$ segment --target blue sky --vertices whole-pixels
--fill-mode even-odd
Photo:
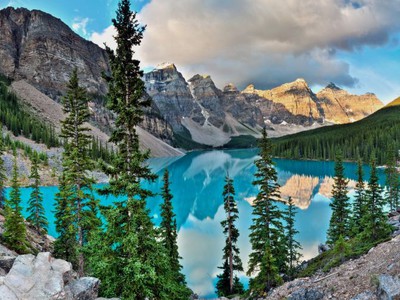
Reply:
[[[322,1],[306,0],[300,1],[278,0],[132,0],[132,8],[139,13],[139,18],[147,27],[142,45],[137,52],[143,68],[148,69],[164,62],[173,62],[187,79],[196,74],[210,74],[219,88],[230,82],[241,88],[254,83],[257,89],[267,89],[300,77],[305,78],[315,92],[330,82],[357,94],[373,92],[386,103],[400,95],[400,4],[400,0],[330,0]],[[115,16],[118,0],[0,0],[0,8],[11,6],[43,10],[61,19],[80,35],[101,45],[105,42],[113,46],[111,19]]]

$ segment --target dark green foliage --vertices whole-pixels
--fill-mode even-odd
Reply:
[[[386,179],[386,185],[387,189],[385,195],[387,199],[391,211],[395,210],[399,205],[400,188],[399,173],[397,168],[397,164],[398,156],[395,149],[393,145],[390,145],[389,151],[386,163],[387,168],[385,169]]]
[[[4,165],[4,161],[2,156],[5,150],[4,145],[2,131],[2,126],[0,123],[0,208],[4,208],[6,199],[5,198],[5,184],[7,179],[5,166]]]
[[[54,127],[49,125],[42,121],[32,114],[28,113],[19,103],[15,94],[9,92],[6,83],[0,80],[0,122],[4,125],[16,136],[22,135],[37,142],[46,144],[49,147],[59,146],[59,144]]]
[[[350,207],[349,198],[347,195],[347,188],[348,180],[344,176],[344,169],[341,154],[338,154],[336,158],[335,164],[334,183],[332,189],[332,201],[330,202],[330,206],[332,209],[332,214],[329,225],[328,234],[328,243],[332,245],[336,243],[340,236],[344,237],[346,238],[350,236]]]
[[[357,181],[355,189],[355,195],[353,203],[352,211],[351,226],[350,232],[351,236],[355,236],[363,231],[362,223],[361,221],[367,209],[366,197],[365,192],[365,186],[363,178],[363,166],[361,158],[358,159],[357,174]]]
[[[238,295],[240,295],[244,293],[245,292],[243,284],[242,284],[237,276],[233,276],[232,288],[230,287],[231,283],[231,275],[230,268],[228,260],[225,260],[223,266],[220,268],[224,271],[223,272],[222,274],[217,275],[218,279],[216,286],[216,292],[219,297]]]
[[[48,224],[47,220],[45,216],[45,211],[43,205],[43,196],[40,190],[40,176],[38,170],[38,156],[37,154],[33,156],[30,178],[33,182],[31,185],[32,190],[28,204],[27,213],[28,211],[29,215],[26,220],[34,227],[36,231],[43,234],[47,234],[47,228]]]
[[[274,155],[281,157],[300,159],[323,159],[334,160],[336,152],[341,151],[345,160],[356,160],[360,154],[364,161],[368,161],[372,153],[376,153],[378,164],[386,163],[389,152],[390,145],[393,144],[395,149],[400,149],[400,106],[393,106],[391,107],[386,107],[367,117],[357,122],[341,125],[328,126],[321,128],[279,138],[272,140],[275,145],[274,150]]]
[[[175,278],[177,284],[177,288],[181,287],[181,292],[177,291],[177,295],[174,299],[179,299],[186,300],[191,295],[191,291],[186,287],[186,283],[184,275],[181,272],[182,267],[179,262],[180,257],[179,255],[177,241],[177,228],[175,216],[173,211],[172,200],[173,197],[170,190],[169,174],[168,170],[165,170],[163,178],[164,183],[161,194],[164,201],[161,206],[161,219],[160,230],[161,244],[166,249],[166,254],[169,259],[171,278]]]
[[[226,144],[225,144],[220,148],[229,149],[248,148],[256,147],[257,145],[257,140],[254,136],[248,135],[243,135],[239,136],[236,136],[232,137],[230,141]]]
[[[253,223],[250,228],[250,241],[252,245],[252,250],[249,261],[249,268],[247,272],[249,276],[258,272],[255,278],[251,280],[250,285],[251,293],[261,296],[283,281],[278,273],[285,270],[286,256],[284,242],[284,230],[282,222],[282,214],[277,205],[280,200],[279,184],[277,182],[277,174],[272,161],[272,145],[268,139],[265,127],[259,145],[261,158],[255,161],[257,169],[253,185],[259,186],[260,189],[254,202],[253,211]]]
[[[62,122],[61,137],[64,138],[64,151],[62,160],[63,170],[64,189],[70,189],[67,193],[69,196],[64,199],[61,197],[57,198],[61,201],[66,201],[71,210],[72,224],[76,229],[72,231],[76,233],[77,239],[77,243],[72,243],[71,246],[77,246],[76,250],[78,257],[78,275],[84,276],[85,261],[84,259],[83,248],[89,238],[86,234],[91,230],[95,231],[100,226],[100,222],[97,217],[97,211],[98,201],[94,199],[92,186],[95,182],[94,179],[88,176],[87,172],[93,170],[94,167],[89,155],[90,146],[92,139],[87,133],[89,129],[84,125],[88,120],[90,115],[88,105],[88,101],[85,90],[79,86],[79,82],[77,73],[77,69],[74,69],[67,87],[67,93],[63,100],[63,110],[67,117]],[[60,202],[59,208],[63,207]]]
[[[296,270],[296,266],[297,266],[302,255],[298,251],[302,249],[299,242],[295,240],[295,235],[299,233],[295,226],[295,217],[297,213],[297,209],[293,202],[292,198],[290,196],[287,203],[287,208],[285,217],[286,221],[285,231],[286,235],[286,245],[288,254],[287,259],[287,275],[290,280],[294,277]]]
[[[224,270],[222,274],[218,275],[218,281],[216,287],[218,296],[227,296],[243,292],[243,285],[240,284],[235,287],[235,281],[240,283],[238,277],[233,273],[236,271],[243,271],[242,262],[239,255],[240,252],[236,244],[239,236],[239,232],[235,225],[235,223],[238,218],[238,210],[236,202],[234,198],[235,192],[232,179],[227,175],[225,179],[225,184],[223,192],[224,204],[224,208],[226,215],[226,219],[221,222],[224,234],[226,237],[225,246],[223,250],[223,257],[224,263],[222,267],[218,267]]]
[[[141,200],[115,203],[115,207],[104,208],[102,212],[107,222],[106,231],[94,237],[89,243],[88,254],[91,273],[102,280],[101,295],[107,297],[119,296],[123,299],[181,299],[186,294],[182,294],[182,285],[177,285],[170,269],[170,260],[164,248],[155,238],[156,232],[145,208],[145,201]]]
[[[139,139],[135,127],[142,121],[144,108],[150,106],[150,100],[143,97],[145,87],[141,78],[143,74],[139,66],[139,61],[133,58],[133,48],[140,45],[144,29],[136,19],[136,14],[130,10],[130,2],[126,0],[121,0],[118,5],[117,15],[113,22],[117,32],[115,36],[117,47],[115,52],[107,48],[108,55],[110,60],[111,74],[106,78],[109,84],[108,107],[116,116],[115,125],[116,129],[112,133],[110,141],[115,143],[118,148],[118,153],[105,171],[110,177],[109,185],[102,189],[101,194],[119,196],[119,201],[112,206],[101,209],[107,222],[103,232],[95,236],[89,243],[87,249],[91,274],[99,278],[102,282],[101,294],[108,297],[117,296],[123,299],[182,299],[182,285],[170,269],[170,260],[164,246],[157,240],[158,236],[146,208],[146,198],[152,194],[150,190],[142,188],[142,181],[154,181],[157,176],[151,172],[145,161],[149,156],[149,152],[142,153],[139,148]]]
[[[375,241],[382,240],[386,238],[390,235],[391,231],[389,226],[387,222],[387,217],[384,212],[384,207],[386,203],[382,196],[382,187],[379,185],[375,159],[372,155],[371,164],[371,172],[366,193],[366,206],[367,208],[362,218],[363,231],[361,234],[363,238],[367,241]]]
[[[26,228],[22,214],[21,199],[20,186],[18,180],[17,154],[14,150],[14,161],[12,174],[11,187],[11,191],[9,197],[6,201],[5,212],[5,219],[4,228],[3,239],[5,243],[9,248],[14,250],[19,253],[28,253],[28,244],[26,234]]]
[[[72,204],[73,194],[73,188],[70,182],[66,179],[66,175],[63,173],[59,181],[59,191],[56,195],[55,202],[55,226],[56,230],[59,235],[54,244],[54,251],[53,253],[55,257],[64,259],[72,263],[75,268],[77,265],[77,240],[76,242],[77,231],[74,222],[74,216]]]

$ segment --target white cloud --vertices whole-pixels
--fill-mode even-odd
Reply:
[[[229,81],[233,81],[241,86],[254,82],[259,86],[264,85],[271,86],[303,76],[312,84],[324,84],[328,81],[334,81],[338,84],[352,86],[358,81],[349,74],[349,65],[336,57],[336,50],[352,51],[367,45],[376,46],[387,43],[392,31],[399,30],[400,22],[398,16],[400,12],[400,0],[361,0],[357,2],[346,0],[303,1],[285,0],[193,0],[187,1],[165,0],[152,0],[141,12],[139,17],[142,23],[147,25],[142,45],[138,51],[144,65],[155,65],[164,61],[174,61],[182,70],[185,75],[205,72],[211,74],[219,86]]]
[[[102,32],[100,33],[95,32],[91,34],[90,40],[100,46],[100,47],[105,48],[104,45],[105,44],[112,49],[116,50],[116,43],[113,36],[116,36],[116,31],[115,29],[112,25],[108,27]]]
[[[341,86],[354,87],[359,86],[358,79],[354,77],[349,64],[338,57],[337,51],[358,51],[366,46],[376,47],[388,44],[392,33],[400,30],[400,0],[326,0],[322,1],[308,0],[301,1],[289,0],[193,0],[187,1],[165,0],[153,0],[142,9],[138,16],[141,23],[147,25],[142,44],[137,50],[142,67],[153,66],[166,61],[174,62],[187,79],[197,73],[210,74],[219,87],[231,81],[242,88],[251,82],[259,88],[268,88],[303,76],[310,84],[323,86],[332,81]],[[93,33],[90,39],[101,46],[105,43],[112,48],[116,46],[113,36],[116,32],[111,25],[100,33]]]
[[[76,33],[82,33],[85,37],[87,34],[87,25],[89,21],[89,18],[83,18],[78,17],[74,18],[72,25],[71,25],[74,31],[78,32]]]

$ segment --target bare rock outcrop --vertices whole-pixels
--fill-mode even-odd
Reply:
[[[0,300],[30,300],[34,299],[47,300],[53,299],[74,300],[93,300],[97,298],[98,291],[100,283],[98,279],[90,277],[77,278],[70,263],[60,259],[54,259],[49,252],[43,252],[35,256],[31,254],[23,255],[18,256],[9,272],[4,276],[0,277]]]
[[[362,95],[353,95],[331,83],[318,93],[316,94],[324,111],[326,121],[338,124],[347,123],[357,121],[371,114],[377,110],[383,107],[383,103],[373,94],[369,93]]]

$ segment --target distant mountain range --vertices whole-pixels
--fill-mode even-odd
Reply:
[[[240,92],[233,84],[229,84],[222,89],[217,88],[209,75],[196,75],[186,80],[173,64],[162,64],[144,76],[148,95],[153,98],[153,105],[147,112],[145,119],[141,126],[143,130],[154,137],[153,141],[160,140],[178,148],[219,147],[229,144],[235,147],[235,141],[245,138],[247,147],[253,145],[262,127],[266,125],[270,136],[276,137],[327,125],[347,123],[359,120],[381,108],[383,104],[374,94],[352,95],[331,83],[316,95],[302,78],[269,90],[258,90],[252,84]],[[28,84],[57,102],[64,93],[68,79],[74,67],[78,68],[81,83],[88,91],[93,98],[91,105],[92,123],[107,134],[113,125],[113,116],[104,106],[104,97],[107,91],[107,86],[101,76],[102,72],[109,72],[108,58],[104,50],[93,43],[82,38],[60,20],[46,13],[36,10],[7,8],[0,11],[0,73],[16,81],[23,81],[25,84],[13,85],[15,92],[25,99],[30,98],[29,94],[19,91],[17,87]],[[148,143],[147,148],[165,147],[158,143]],[[35,107],[35,99],[30,99],[29,105]]]

